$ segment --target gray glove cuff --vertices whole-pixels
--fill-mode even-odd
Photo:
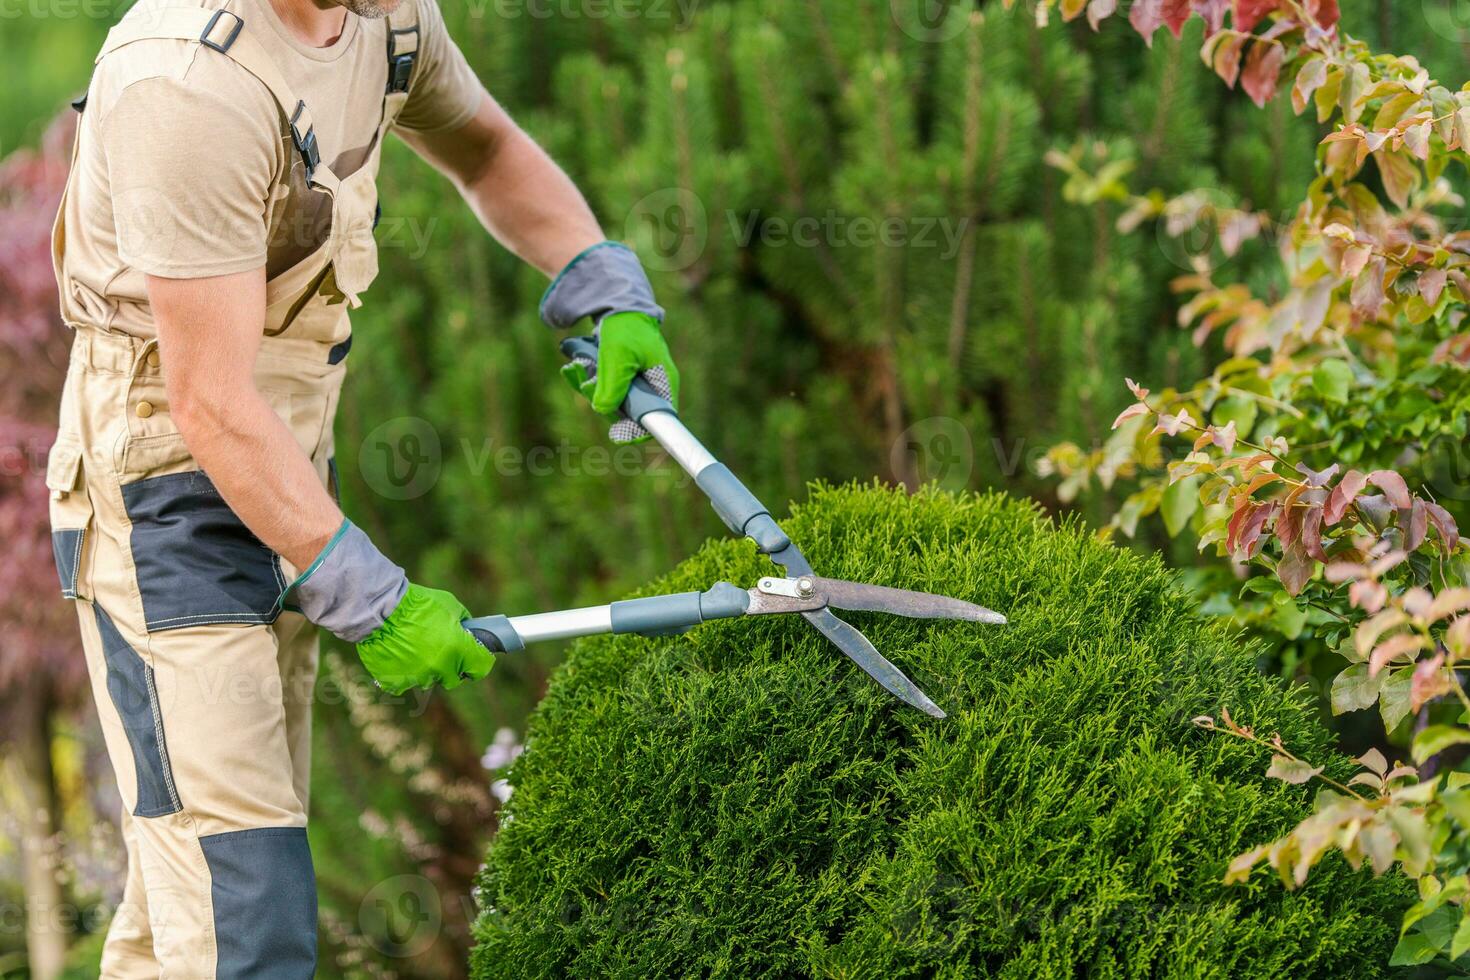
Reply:
[[[559,329],[570,327],[586,316],[597,322],[613,312],[643,312],[662,323],[664,311],[655,301],[651,284],[635,253],[621,243],[608,241],[586,249],[570,262],[549,286],[540,303],[540,316],[547,325]]]
[[[345,641],[355,644],[366,638],[392,614],[407,591],[408,583],[404,570],[385,557],[360,528],[345,519],[342,526],[312,564],[283,592],[282,601],[300,609],[307,619]]]

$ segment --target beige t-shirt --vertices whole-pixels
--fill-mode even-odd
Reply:
[[[227,56],[188,41],[150,38],[111,52],[96,68],[80,129],[76,170],[63,213],[66,241],[62,262],[64,304],[74,319],[141,337],[154,335],[146,304],[145,274],[174,278],[202,278],[264,267],[272,278],[314,252],[330,232],[331,202],[327,194],[307,185],[277,103],[263,84]],[[313,48],[293,36],[266,0],[234,0],[229,5],[272,56],[287,83],[310,108],[323,162],[344,180],[368,159],[381,118],[387,77],[387,19],[363,19],[347,11],[342,36],[328,48]],[[458,128],[476,112],[484,90],[445,28],[436,0],[416,0],[420,42],[410,93],[395,126],[420,133]],[[227,0],[140,0],[124,18],[144,17],[165,6],[224,7]]]

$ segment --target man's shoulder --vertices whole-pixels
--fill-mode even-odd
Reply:
[[[148,92],[157,92],[156,98],[170,100],[159,109],[196,111],[196,107],[227,106],[275,118],[275,101],[259,80],[227,56],[202,48],[196,41],[148,36],[149,25],[158,22],[160,13],[180,8],[210,11],[224,8],[229,0],[139,0],[119,22],[119,30],[141,30],[141,38],[105,54],[97,64],[88,106],[104,116],[125,92],[131,92],[133,98],[148,98]]]

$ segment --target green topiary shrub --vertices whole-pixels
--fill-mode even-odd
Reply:
[[[1113,977],[1285,978],[1382,976],[1409,895],[1405,881],[1353,872],[1336,858],[1297,893],[1262,875],[1238,888],[1219,884],[1231,856],[1292,826],[1309,805],[1309,791],[1266,779],[1259,750],[1189,723],[1225,705],[1241,721],[1282,735],[1311,759],[1337,758],[1305,698],[1258,674],[1240,641],[1196,619],[1160,561],[1104,545],[1075,524],[1056,528],[1029,505],[999,496],[905,495],[879,488],[819,488],[785,525],[822,574],[953,594],[1008,613],[1008,628],[936,625],[857,613],[849,618],[951,713],[939,722],[896,704],[798,618],[719,622],[674,639],[602,638],[578,643],[557,673],[529,728],[527,749],[509,773],[515,792],[481,878],[475,978],[536,976]],[[714,541],[655,587],[658,592],[704,587],[719,578],[749,584],[765,569],[746,543]]]

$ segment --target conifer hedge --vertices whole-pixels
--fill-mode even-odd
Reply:
[[[1104,545],[1073,522],[1057,528],[1030,505],[1001,496],[906,495],[875,487],[817,488],[786,525],[822,574],[954,594],[1008,613],[1007,628],[926,624],[861,613],[849,617],[951,713],[938,723],[891,700],[797,618],[750,619],[708,625],[678,638],[597,638],[576,645],[532,719],[527,749],[510,773],[515,795],[481,877],[472,974],[478,978],[534,976],[1131,977],[1348,977],[1381,975],[1410,891],[1403,879],[1354,874],[1335,857],[1295,893],[1259,876],[1244,888],[1220,885],[1230,856],[1295,824],[1307,806],[1306,790],[1266,779],[1258,749],[1191,726],[1191,718],[1223,707],[1344,770],[1306,698],[1255,672],[1251,649],[1195,617],[1160,561]],[[649,591],[674,591],[755,579],[764,565],[744,543],[725,539],[710,544]]]

